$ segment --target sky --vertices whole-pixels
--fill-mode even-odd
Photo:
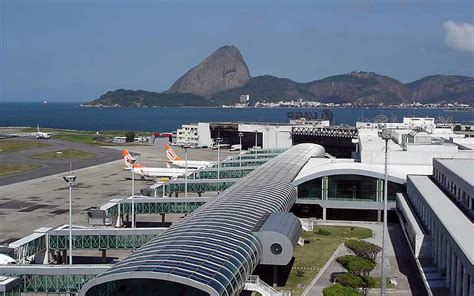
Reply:
[[[235,45],[240,49],[252,76],[268,74],[301,82],[307,82],[338,74],[359,70],[387,75],[406,83],[434,74],[445,74],[474,76],[474,1],[389,0],[383,1],[356,0],[284,1],[255,0],[251,1],[173,1],[51,0],[1,0],[1,19],[0,102],[13,101],[91,101],[108,91],[121,88],[166,91],[176,79],[223,45]]]

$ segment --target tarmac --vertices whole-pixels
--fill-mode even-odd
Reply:
[[[53,227],[68,223],[68,202],[69,196],[68,186],[62,178],[69,170],[68,161],[66,165],[57,165],[48,163],[43,167],[27,173],[16,176],[10,180],[10,184],[0,186],[0,220],[4,223],[0,223],[0,245],[9,243],[30,234],[40,227]],[[131,152],[140,153],[138,162],[146,166],[161,167],[166,167],[165,151],[162,145],[166,141],[161,139],[154,145],[142,145],[101,147],[84,144],[67,142],[68,147],[83,150],[100,152],[111,156],[102,158],[105,163],[89,166],[81,160],[77,165],[73,164],[73,172],[78,177],[72,193],[73,199],[73,224],[82,225],[87,225],[87,210],[94,207],[99,207],[114,198],[123,198],[131,195],[131,177],[129,171],[125,171],[123,160],[117,160],[117,155],[121,155],[121,149],[126,148]],[[188,160],[217,160],[217,151],[210,149],[188,149]],[[10,158],[6,157],[0,160],[12,162],[16,160],[20,161],[30,154],[37,153],[41,149],[32,149],[28,152],[10,153]],[[153,184],[154,180],[141,180],[137,179],[135,184],[136,194],[139,194],[139,190]],[[147,216],[138,216],[136,222],[153,220],[161,221],[161,217]],[[231,152],[227,150],[221,150],[221,160],[230,155],[238,155],[238,152]],[[178,147],[172,147],[179,156],[184,157],[184,150]],[[58,147],[62,147],[62,141],[51,140]],[[42,176],[38,178],[34,176]]]

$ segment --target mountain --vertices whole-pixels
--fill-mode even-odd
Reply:
[[[430,103],[433,102],[451,102],[455,101],[462,103],[472,104],[474,100],[474,77],[459,76],[435,75],[433,76],[428,76],[408,84],[406,85],[411,91],[411,100]]]
[[[313,94],[309,92],[309,88],[304,84],[295,82],[285,78],[279,78],[268,75],[260,76],[252,78],[243,86],[218,93],[211,97],[211,100],[221,105],[224,104],[231,104],[239,101],[240,95],[245,94],[250,95],[251,103],[254,103],[258,101],[265,101],[267,102],[291,99],[296,99],[315,100],[316,98]]]
[[[238,49],[234,46],[225,46],[218,49],[203,61],[183,75],[172,85],[168,91],[170,93],[191,93],[205,97],[209,97],[219,92],[234,88],[243,86],[250,78],[249,70]]]
[[[358,105],[371,105],[380,103],[391,104],[398,104],[406,101],[410,97],[410,92],[406,86],[398,80],[371,72],[365,72],[357,71],[351,73],[340,75],[332,76],[319,80],[308,83],[310,92],[320,101],[327,102],[336,102],[340,103],[349,102]]]
[[[474,99],[474,78],[465,76],[443,75],[428,76],[413,82],[405,84],[393,78],[372,72],[364,72],[358,71],[329,77],[305,83],[296,82],[289,79],[265,75],[251,78],[247,65],[236,46],[225,46],[218,49],[203,61],[174,82],[168,91],[161,93],[138,90],[127,90],[121,89],[104,94],[98,99],[87,104],[89,106],[121,106],[126,107],[135,106],[139,107],[172,106],[218,106],[239,102],[240,95],[249,94],[251,105],[257,102],[273,102],[283,100],[293,100],[302,99],[310,101],[319,101],[327,103],[350,103],[361,106],[377,105],[381,104],[386,105],[415,102],[430,103],[447,103],[458,102],[473,105]]]
[[[203,97],[197,95],[186,93],[161,93],[142,90],[131,90],[119,89],[114,91],[110,91],[103,95],[98,99],[84,105],[82,106],[91,107],[91,106],[98,107],[171,107],[194,106],[214,106],[216,104]]]

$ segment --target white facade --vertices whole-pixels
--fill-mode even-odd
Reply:
[[[182,125],[182,129],[177,129],[176,136],[176,143],[184,145],[184,144],[188,144],[195,147],[207,147],[212,146],[211,134],[210,133],[209,123],[199,123],[195,124],[188,124]]]
[[[290,148],[292,145],[291,131],[292,129],[291,125],[261,124],[239,123],[238,128],[238,132],[256,132],[262,134],[262,144],[264,149],[279,148]]]
[[[474,219],[474,159],[459,160],[451,159],[435,159],[433,163],[433,176],[437,184],[450,194],[450,196],[456,200],[457,204],[467,212],[470,218]]]

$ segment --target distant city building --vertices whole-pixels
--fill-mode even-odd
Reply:
[[[248,95],[240,95],[240,103],[243,104],[247,104],[249,102],[250,96]]]

